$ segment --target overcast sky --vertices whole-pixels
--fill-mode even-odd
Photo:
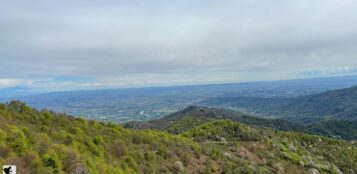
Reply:
[[[357,74],[357,1],[353,0],[227,0],[222,1],[212,0],[130,0],[126,1],[114,0],[0,0],[0,89],[16,89],[38,91],[47,91],[81,89],[192,84],[287,79],[334,75]]]

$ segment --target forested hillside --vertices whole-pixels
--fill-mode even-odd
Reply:
[[[137,122],[129,122],[124,124],[124,127],[138,129],[152,129],[166,131],[170,133],[179,134],[210,121],[219,120],[229,120],[235,122],[243,123],[252,126],[261,126],[283,131],[292,131],[304,133],[320,135],[347,140],[357,140],[357,121],[339,120],[326,120],[308,125],[303,125],[298,123],[294,123],[283,119],[275,119],[263,118],[226,109],[221,109],[204,107],[194,106],[190,106],[190,107],[157,120]]]
[[[126,129],[119,125],[111,123],[104,123],[76,118],[64,114],[54,113],[46,110],[38,111],[18,101],[14,101],[8,104],[0,104],[0,165],[9,164],[17,165],[18,173],[23,174],[68,174],[76,174],[99,173],[103,174],[128,173],[224,173],[228,174],[247,173],[355,173],[357,169],[357,148],[355,144],[349,142],[304,134],[289,132],[283,132],[261,127],[251,127],[243,124],[227,121],[211,121],[192,128],[177,135],[170,134],[159,131]]]
[[[227,108],[243,109],[247,111],[264,115],[288,119],[297,122],[307,124],[318,122],[325,119],[334,119],[356,121],[357,119],[357,86],[349,88],[329,91],[318,94],[306,96],[287,98],[289,97],[281,98],[282,97],[274,98],[244,97],[219,97],[206,100],[201,103],[202,105]]]

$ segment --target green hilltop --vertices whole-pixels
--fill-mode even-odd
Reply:
[[[137,130],[125,128],[118,124],[98,122],[70,116],[60,113],[56,113],[46,110],[38,111],[19,101],[13,101],[6,104],[0,104],[0,165],[10,164],[17,165],[17,171],[21,174],[89,174],[154,173],[201,173],[205,174],[214,173],[234,174],[241,173],[351,173],[357,172],[357,145],[353,142],[349,142],[320,136],[291,132],[284,132],[270,128],[255,126],[224,120],[207,121],[185,127],[182,131],[175,128],[176,134],[172,134],[158,130]]]
[[[147,129],[164,130],[170,133],[179,134],[204,123],[215,120],[228,120],[242,123],[247,124],[253,126],[261,126],[273,128],[278,130],[287,131],[303,131],[304,126],[299,124],[290,122],[282,119],[267,119],[239,112],[226,109],[211,108],[198,106],[190,106],[185,109],[181,111],[176,112],[166,116],[160,119],[149,121],[128,122],[123,125],[128,128],[141,129]]]

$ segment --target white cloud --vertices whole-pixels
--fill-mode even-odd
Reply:
[[[0,79],[0,89],[2,88],[6,88],[13,87],[23,84],[28,83],[28,82],[23,80],[17,79]]]

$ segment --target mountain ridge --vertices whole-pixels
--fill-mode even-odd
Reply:
[[[357,119],[357,86],[352,86],[354,87],[336,90],[332,90],[317,94],[290,98],[270,98],[248,97],[220,97],[209,99],[200,103],[206,106],[227,108],[225,107],[240,109],[244,109],[249,112],[257,113],[263,115],[287,119],[306,124],[308,124],[328,119],[334,119],[356,121]]]
[[[181,133],[195,126],[214,120],[228,120],[242,123],[247,124],[253,126],[262,126],[274,128],[278,130],[289,131],[302,131],[303,126],[299,124],[290,122],[282,119],[275,119],[263,118],[231,110],[225,109],[211,108],[193,105],[192,105],[182,110],[171,114],[170,114],[160,119],[148,121],[140,121],[124,123],[124,127],[132,128],[137,129],[147,129],[166,130],[171,133]],[[177,124],[192,124],[186,128],[185,128]],[[175,130],[175,126],[179,126],[179,131]]]

